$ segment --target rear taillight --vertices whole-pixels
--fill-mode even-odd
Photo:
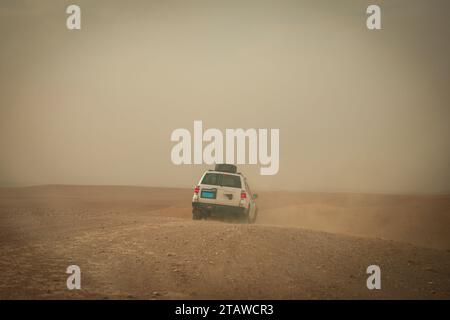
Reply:
[[[198,194],[200,189],[199,186],[196,186],[194,190],[194,193],[197,194]]]
[[[247,195],[245,191],[243,189],[241,192],[241,199],[246,199],[247,197]]]

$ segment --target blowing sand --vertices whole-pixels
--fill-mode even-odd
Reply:
[[[260,210],[257,223],[252,225],[220,220],[192,221],[190,205],[192,190],[136,187],[45,186],[24,188],[0,188],[0,298],[55,299],[66,298],[187,299],[248,299],[320,299],[325,298],[400,299],[398,298],[450,299],[450,196],[420,196],[261,192],[258,201]],[[80,265],[82,275],[82,289],[70,291],[66,288],[66,267],[72,264]],[[380,265],[382,273],[382,290],[368,290],[366,286],[366,267],[372,264]]]

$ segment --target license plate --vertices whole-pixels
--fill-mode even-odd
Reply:
[[[217,198],[216,197],[216,193],[214,191],[206,190],[202,190],[201,195],[202,198],[213,199]]]

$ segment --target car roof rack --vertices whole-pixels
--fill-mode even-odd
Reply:
[[[216,172],[220,172],[226,174],[235,174],[239,175],[244,176],[241,172],[232,173],[223,171],[218,171],[213,169],[209,169],[206,171],[211,172],[211,171]]]

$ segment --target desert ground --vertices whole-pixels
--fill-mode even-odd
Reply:
[[[40,186],[17,188],[0,188],[0,299],[450,299],[450,195],[392,195],[334,193],[258,192],[259,215],[256,224],[250,225],[224,218],[204,221],[192,221],[190,204],[193,190],[141,187],[87,186]],[[368,290],[366,286],[366,268],[373,263],[381,267],[381,290]],[[66,286],[66,267],[74,264],[81,268],[81,290],[68,290]]]

